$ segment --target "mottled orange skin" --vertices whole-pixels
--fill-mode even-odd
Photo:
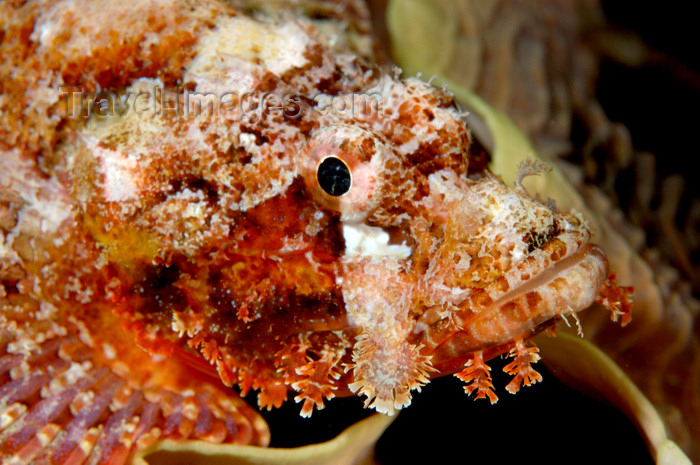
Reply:
[[[9,118],[14,136],[1,146],[4,172],[0,173],[1,231],[0,407],[8,419],[0,431],[0,455],[60,463],[121,463],[134,450],[162,437],[259,444],[269,441],[266,425],[228,386],[258,390],[259,407],[279,407],[291,391],[306,417],[334,396],[362,395],[367,405],[389,415],[411,403],[411,392],[435,377],[456,373],[468,392],[496,401],[485,360],[505,352],[515,358],[505,369],[515,376],[507,388],[511,392],[541,379],[530,365],[540,357],[527,340],[565,315],[582,310],[597,300],[628,319],[628,291],[608,279],[604,253],[589,243],[588,229],[576,218],[535,201],[519,186],[509,188],[482,166],[469,165],[470,134],[450,95],[415,78],[399,79],[348,51],[338,49],[308,20],[268,22],[251,19],[214,0],[194,12],[176,0],[167,13],[192,34],[181,37],[165,26],[155,27],[163,41],[172,41],[172,60],[165,60],[162,44],[148,49],[151,59],[106,63],[146,46],[155,20],[123,26],[122,20],[153,17],[153,5],[110,5],[115,21],[94,37],[90,35],[91,9],[78,16],[74,4],[57,2],[46,12],[7,8],[22,34],[3,43],[17,66],[26,72],[0,75],[16,102],[25,99],[37,110],[35,132],[29,131],[32,118]],[[128,113],[107,118],[69,119],[64,112],[76,101],[59,97],[54,88],[69,84],[134,92],[175,82],[200,94],[219,89],[298,95],[296,116],[268,110],[248,119],[234,112],[190,115]],[[320,187],[316,168],[327,155],[341,159],[352,172],[352,190],[341,196],[331,196]],[[382,109],[358,106],[356,112],[324,111],[312,97],[320,92],[343,99],[376,95]],[[128,29],[123,42],[113,38]],[[46,58],[56,52],[64,61]]]

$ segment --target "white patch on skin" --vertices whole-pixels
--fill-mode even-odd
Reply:
[[[117,355],[115,348],[110,344],[106,342],[102,344],[103,353],[108,360],[115,360]]]
[[[118,202],[137,199],[140,193],[140,189],[137,184],[138,170],[137,158],[129,154],[101,147],[100,142],[96,137],[89,135],[84,135],[83,140],[86,145],[100,164],[100,172],[104,177],[103,187],[105,200]]]
[[[389,236],[382,228],[369,226],[364,224],[351,224],[343,223],[343,234],[346,246],[345,255],[357,255],[365,257],[389,257],[403,259],[410,257],[412,253],[412,249],[404,244],[389,244]]]
[[[246,151],[252,154],[255,154],[256,142],[255,144],[256,139],[255,135],[250,133],[241,133],[238,138],[241,146],[245,148]]]
[[[255,80],[252,76],[253,69],[259,66],[279,76],[291,69],[305,65],[307,61],[304,53],[310,41],[308,34],[295,22],[287,22],[278,26],[258,21],[241,15],[229,18],[223,18],[218,21],[217,28],[199,40],[197,55],[188,67],[185,78],[192,76],[196,77],[199,92],[205,91],[218,92],[235,92],[251,88]],[[241,61],[249,63],[254,66],[244,67],[244,73],[239,72],[242,68]]]

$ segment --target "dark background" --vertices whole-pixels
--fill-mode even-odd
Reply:
[[[627,212],[635,208],[633,182],[640,176],[654,175],[656,179],[656,191],[660,192],[663,179],[679,173],[683,179],[683,192],[675,218],[675,224],[682,234],[693,236],[686,240],[687,263],[672,254],[663,232],[652,220],[637,224],[646,231],[648,246],[665,249],[671,263],[679,268],[684,278],[693,284],[695,297],[700,299],[700,250],[697,246],[700,235],[700,219],[697,210],[700,191],[696,167],[700,158],[700,145],[697,140],[700,133],[700,31],[697,14],[690,10],[694,3],[677,0],[658,2],[619,0],[609,0],[601,2],[609,20],[622,30],[630,30],[642,37],[650,51],[648,60],[640,66],[631,68],[609,60],[602,63],[598,88],[598,98],[610,120],[622,122],[629,129],[635,150],[652,152],[656,159],[656,173],[637,173],[632,169],[621,172],[616,186],[621,209]],[[658,208],[661,199],[656,195],[650,208]]]
[[[514,396],[504,390],[511,377],[501,371],[507,360],[496,359],[489,362],[499,401],[494,406],[484,399],[474,400],[465,394],[462,381],[450,376],[434,380],[423,388],[421,393],[414,392],[412,404],[401,412],[378,442],[375,456],[382,465],[481,463],[495,464],[510,463],[521,465],[536,464],[653,464],[643,439],[629,419],[613,407],[595,400],[561,383],[540,362],[535,367],[544,377],[541,383],[523,388]],[[300,406],[290,399],[281,408],[262,413],[272,429],[272,447],[291,447],[329,440],[357,421],[369,415],[371,411],[362,408],[361,398],[332,399],[323,410],[314,412],[310,419],[300,418],[299,413]],[[246,400],[255,406],[255,397],[249,396]]]

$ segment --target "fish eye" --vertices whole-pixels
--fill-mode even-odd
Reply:
[[[349,192],[352,184],[352,177],[348,167],[339,157],[329,156],[322,160],[317,169],[317,177],[320,187],[327,193],[332,196],[342,196]]]
[[[295,161],[297,173],[304,179],[307,192],[316,203],[323,207],[340,213],[342,222],[360,222],[377,207],[383,189],[384,165],[388,149],[369,131],[349,125],[333,125],[318,129],[312,133],[306,146],[299,154]]]

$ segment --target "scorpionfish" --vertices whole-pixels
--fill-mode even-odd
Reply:
[[[305,417],[334,397],[360,395],[366,407],[389,415],[409,405],[414,392],[436,377],[455,374],[474,397],[497,401],[487,361],[497,355],[513,357],[505,370],[514,376],[506,388],[511,393],[542,379],[531,365],[540,358],[530,338],[597,301],[625,322],[629,319],[629,289],[617,286],[583,219],[531,197],[519,184],[507,186],[470,152],[471,134],[451,94],[419,80],[368,62],[362,24],[233,8],[235,2],[205,1],[195,7],[183,0],[120,2],[39,1],[2,3],[0,114],[0,455],[4,463],[121,464],[135,451],[164,438],[267,445],[270,433],[263,419],[230,388],[237,385],[242,395],[256,389],[259,408],[278,407],[291,395]],[[326,14],[367,16],[355,0],[332,4]],[[537,169],[522,166],[521,177]]]

